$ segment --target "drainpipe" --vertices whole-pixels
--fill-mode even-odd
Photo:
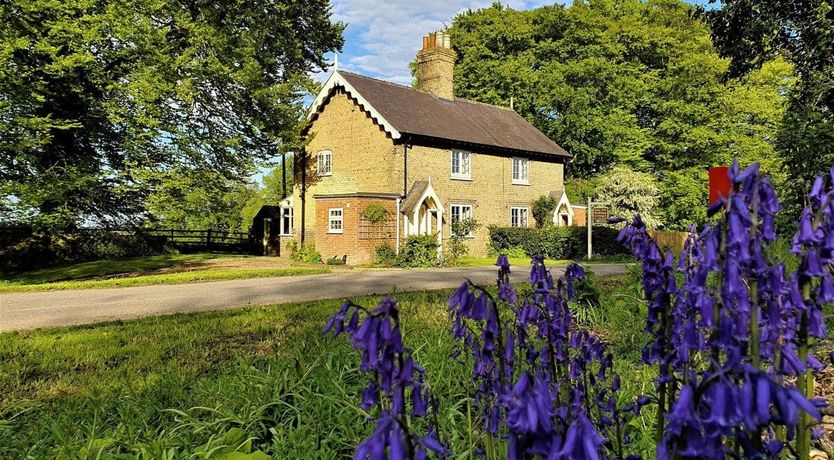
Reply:
[[[403,192],[402,195],[404,198],[408,192],[408,154],[409,144],[405,142],[403,144],[404,172]]]
[[[306,181],[307,169],[306,164],[307,158],[306,149],[301,149],[301,163],[300,167],[301,185],[300,197],[301,199],[301,221],[300,244],[303,246],[305,242],[306,224],[305,226],[306,210]]]
[[[395,217],[396,223],[396,244],[395,248],[396,254],[399,254],[400,246],[400,221],[401,201],[401,197],[396,198],[396,213]]]

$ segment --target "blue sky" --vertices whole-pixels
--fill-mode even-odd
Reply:
[[[333,19],[346,22],[345,45],[339,57],[339,68],[397,83],[410,85],[411,77],[408,65],[421,45],[422,35],[443,29],[455,15],[468,9],[476,9],[490,6],[495,0],[331,0],[333,8]],[[501,3],[515,9],[523,10],[557,2],[541,0],[502,0]],[[330,74],[330,68],[315,77],[322,81]],[[705,4],[709,0],[688,0],[693,3]],[[333,62],[333,55],[328,58]]]
[[[411,81],[408,65],[421,45],[422,35],[443,29],[455,15],[468,9],[476,9],[490,6],[494,0],[332,0],[334,20],[342,21],[347,24],[344,50],[339,56],[339,68],[397,83],[409,85]],[[516,9],[528,9],[555,2],[540,0],[505,0],[501,3]],[[329,69],[316,77],[322,81],[329,73]],[[331,63],[334,56],[329,56]]]

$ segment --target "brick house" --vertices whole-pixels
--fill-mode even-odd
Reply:
[[[374,260],[376,247],[386,243],[397,249],[407,236],[419,234],[435,234],[442,247],[450,236],[452,221],[472,216],[481,226],[466,238],[470,253],[485,256],[488,245],[488,226],[533,226],[531,203],[541,195],[557,196],[560,204],[553,216],[555,225],[573,225],[574,212],[563,191],[563,166],[572,156],[511,109],[453,97],[454,54],[447,35],[441,32],[423,38],[423,47],[417,54],[417,88],[411,88],[339,70],[331,75],[309,109],[305,148],[297,157],[294,195],[281,205],[291,209],[291,223],[281,225],[280,234],[307,244],[313,243],[324,258],[346,255],[348,263],[362,263]],[[388,210],[385,220],[373,222],[366,216],[369,206]]]

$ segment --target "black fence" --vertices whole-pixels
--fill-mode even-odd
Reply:
[[[144,229],[139,231],[150,237],[159,238],[164,238],[166,242],[170,246],[193,249],[244,249],[248,250],[256,246],[256,244],[247,232],[234,232],[215,230],[210,229],[204,230],[153,229]]]

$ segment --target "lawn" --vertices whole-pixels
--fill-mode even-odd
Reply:
[[[496,261],[496,257],[484,257],[464,256],[456,260],[454,266],[473,267],[495,266]],[[605,263],[634,263],[634,257],[621,256],[623,257],[611,257],[588,260],[577,261],[584,265],[600,264]],[[528,267],[530,264],[530,257],[517,258],[511,257],[509,259],[510,264],[517,267]],[[545,262],[548,266],[567,265],[574,261],[563,259],[559,260],[553,259],[546,259]]]
[[[173,254],[110,260],[101,260],[36,270],[13,275],[0,281],[0,293],[25,291],[123,287],[159,284],[178,284],[207,281],[278,276],[288,276],[308,274],[329,273],[329,268],[310,266],[290,266],[279,259],[248,256],[206,253]]]
[[[92,457],[126,453],[125,458],[204,458],[209,450],[224,451],[223,445],[251,445],[275,458],[341,458],[350,456],[356,444],[371,432],[367,413],[358,406],[362,378],[357,371],[359,357],[342,338],[321,337],[325,319],[338,308],[340,301],[319,302],[153,318],[94,326],[0,334],[0,458]],[[448,329],[446,300],[450,292],[422,292],[399,294],[405,343],[414,350],[415,359],[426,368],[427,382],[440,399],[440,426],[459,458],[471,458],[471,437],[478,435],[464,396],[472,384],[469,371],[449,358],[454,345]],[[618,358],[615,365],[623,376],[624,398],[650,390],[649,370],[637,364],[643,337],[640,332],[645,313],[632,275],[596,278],[603,291],[601,308],[577,315],[580,321],[595,328],[609,343]],[[650,453],[648,437],[643,434],[634,441]],[[376,304],[379,298],[353,299],[364,305]],[[645,428],[649,419],[634,422]]]

